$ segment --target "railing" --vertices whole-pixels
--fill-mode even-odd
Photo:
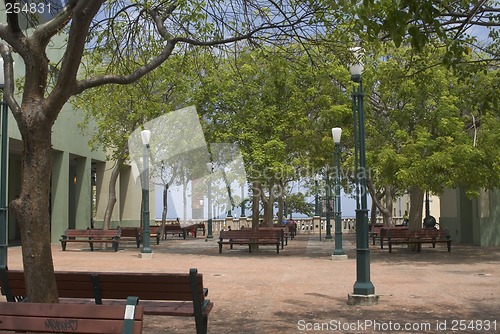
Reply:
[[[326,233],[326,218],[322,217],[307,218],[293,218],[297,225],[297,232],[300,233],[310,234],[319,233]],[[252,227],[252,221],[251,217],[243,218],[212,219],[212,229],[213,233],[217,233],[223,230],[233,229],[250,228]],[[355,226],[356,221],[354,217],[342,218],[342,233],[355,233]],[[197,223],[203,223],[207,226],[207,220],[199,219],[192,219],[187,221],[180,221],[181,225],[185,226]],[[396,225],[400,225],[403,221],[403,217],[393,217],[393,223]],[[335,229],[335,222],[333,218],[330,220],[332,236]],[[178,220],[174,219],[167,219],[166,224],[176,224]],[[383,223],[383,218],[381,217],[377,217],[376,223]],[[161,220],[158,219],[155,221],[157,225],[161,225]]]

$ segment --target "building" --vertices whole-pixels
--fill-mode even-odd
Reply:
[[[441,197],[441,213],[439,220],[441,228],[447,228],[450,233],[453,240],[458,242],[472,244],[480,246],[500,246],[500,190],[485,190],[481,191],[479,197],[471,199],[467,197],[465,191],[460,189],[449,189],[444,192]]]

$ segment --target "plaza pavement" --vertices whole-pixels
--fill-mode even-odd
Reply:
[[[227,246],[219,255],[215,238],[207,241],[202,236],[185,240],[172,238],[152,246],[154,254],[152,259],[140,258],[133,242],[121,243],[119,251],[78,249],[86,244],[69,244],[67,252],[62,252],[59,243],[52,246],[55,270],[161,272],[188,272],[189,268],[197,268],[204,276],[204,284],[209,290],[208,298],[215,303],[209,318],[208,333],[443,333],[500,333],[500,247],[479,247],[454,243],[450,254],[444,245],[439,245],[434,249],[429,245],[424,245],[421,253],[412,253],[397,245],[392,254],[371,245],[371,279],[380,298],[379,304],[371,306],[347,306],[347,295],[352,292],[356,277],[355,236],[344,233],[344,248],[349,258],[343,261],[332,261],[331,255],[334,245],[332,241],[319,240],[319,234],[300,234],[278,253],[271,247],[264,246],[259,253],[249,254],[246,246],[236,246],[230,251]],[[145,316],[144,333],[195,333],[194,318]],[[21,247],[9,247],[8,268],[22,269]]]

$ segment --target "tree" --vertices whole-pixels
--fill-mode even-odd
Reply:
[[[497,129],[499,125],[498,114],[494,105],[498,103],[498,97],[484,98],[482,91],[488,88],[498,74],[498,70],[483,74],[475,72],[474,76],[481,84],[471,85],[449,68],[439,64],[443,50],[429,46],[424,48],[420,54],[413,56],[408,48],[395,48],[387,45],[382,54],[375,54],[367,73],[370,101],[370,115],[368,119],[369,142],[368,156],[372,169],[371,194],[379,209],[390,222],[392,211],[390,207],[386,207],[377,199],[376,190],[381,188],[386,195],[385,205],[390,205],[395,194],[408,191],[411,199],[410,228],[421,228],[423,198],[426,190],[438,194],[445,188],[464,187],[472,194],[482,188],[498,187],[499,174],[489,152],[498,152],[498,148],[488,139],[492,134],[488,128]],[[470,126],[472,118],[488,121],[475,133],[482,141],[482,146],[477,145],[472,132],[475,121]],[[437,64],[431,68],[428,64]]]
[[[310,177],[313,160],[330,161],[333,144],[331,136],[331,127],[342,124],[351,108],[344,104],[348,101],[341,86],[331,79],[331,73],[341,73],[346,76],[346,69],[337,62],[331,61],[329,66],[318,66],[324,59],[314,57],[315,64],[311,62],[310,54],[320,55],[322,50],[313,47],[307,48],[308,54],[295,45],[291,45],[278,49],[243,50],[236,60],[229,59],[203,71],[202,82],[197,92],[199,109],[203,114],[206,121],[207,132],[213,141],[236,142],[242,148],[243,156],[254,190],[253,201],[263,203],[265,223],[272,224],[275,199],[279,202],[278,210],[281,220],[283,209],[283,196],[286,192],[286,183],[304,177]],[[253,212],[255,225],[257,223],[258,207],[254,202]]]
[[[4,70],[6,78],[5,97],[19,128],[23,143],[20,197],[10,204],[10,209],[20,223],[24,270],[27,284],[27,293],[31,302],[57,302],[58,298],[50,246],[50,224],[48,212],[50,179],[46,177],[46,172],[51,169],[51,129],[64,104],[73,96],[81,93],[90,88],[110,84],[130,84],[157,68],[175,52],[180,52],[183,45],[214,46],[245,40],[282,40],[290,36],[307,36],[311,30],[304,29],[321,9],[320,4],[313,2],[281,2],[279,7],[274,6],[274,2],[232,1],[230,9],[220,5],[220,1],[140,1],[68,0],[63,8],[46,22],[26,31],[21,30],[18,13],[7,12],[7,23],[0,23],[0,52],[4,61]],[[26,73],[21,101],[15,97],[12,52],[17,52],[24,62]],[[89,49],[102,56],[103,64],[107,65],[103,74],[92,77],[86,77],[83,55]],[[61,58],[51,63],[46,54],[49,43],[58,37],[62,31],[65,37]]]
[[[356,31],[371,41],[392,40],[398,46],[403,45],[408,41],[413,48],[421,50],[427,45],[436,45],[438,41],[446,50],[442,55],[442,60],[449,65],[456,65],[471,53],[471,49],[476,48],[482,49],[487,58],[498,59],[500,23],[498,1],[455,0],[447,1],[433,0],[411,1],[388,0],[380,1],[368,0],[358,4],[357,8],[352,9],[360,16],[356,26]],[[478,31],[482,31],[482,38],[478,38]]]

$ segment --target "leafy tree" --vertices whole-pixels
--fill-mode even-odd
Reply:
[[[477,130],[476,135],[485,139],[492,135],[488,127],[495,129],[499,126],[497,109],[491,107],[498,102],[496,97],[484,100],[479,91],[496,79],[498,72],[494,71],[482,76],[482,85],[474,87],[463,81],[451,70],[438,64],[429,69],[429,65],[442,57],[442,51],[432,47],[425,47],[419,55],[413,55],[408,48],[394,48],[390,47],[383,50],[383,56],[376,53],[365,77],[369,78],[371,112],[367,126],[369,133],[369,146],[367,150],[373,177],[370,181],[372,197],[390,225],[391,207],[387,208],[377,200],[376,189],[383,189],[386,205],[391,203],[394,195],[408,190],[411,198],[410,227],[420,229],[424,190],[439,194],[445,187],[450,188],[461,186],[465,187],[471,192],[476,192],[481,188],[491,188],[499,185],[498,170],[490,167],[495,165],[495,161],[487,158],[490,152],[498,152],[498,148],[486,139],[480,147],[476,144],[470,130],[471,115],[476,114],[475,118],[487,119],[489,124]],[[464,90],[468,92],[467,99],[463,100]]]
[[[254,190],[254,201],[263,201],[265,222],[272,225],[272,220],[275,197],[278,198],[280,216],[282,220],[283,204],[282,196],[286,189],[286,183],[308,175],[302,175],[309,173],[314,159],[328,161],[334,146],[331,136],[331,127],[340,123],[351,110],[345,105],[346,99],[341,87],[332,82],[330,72],[309,62],[312,49],[308,49],[309,55],[290,45],[288,49],[282,48],[280,53],[275,50],[244,50],[235,61],[230,59],[204,71],[200,87],[197,91],[199,108],[203,112],[210,138],[217,141],[238,143],[242,149],[243,155]],[[330,67],[333,72],[345,71],[338,63],[331,62]],[[254,204],[254,220],[257,224],[258,207]]]

